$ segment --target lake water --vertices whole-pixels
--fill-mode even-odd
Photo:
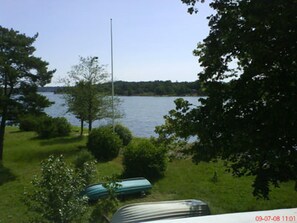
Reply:
[[[156,126],[164,124],[164,115],[168,114],[169,110],[175,108],[174,100],[179,97],[156,97],[134,96],[123,96],[119,97],[121,101],[120,110],[124,113],[124,117],[115,121],[121,123],[127,127],[131,130],[134,136],[144,137],[157,136],[154,132]],[[45,96],[51,101],[56,103],[50,107],[45,109],[46,113],[51,116],[56,117],[65,117],[72,125],[76,126],[80,126],[80,121],[74,117],[71,113],[67,113],[67,107],[64,100],[62,95],[50,93],[41,93]],[[199,97],[182,97],[187,100],[194,105],[198,105],[200,103],[198,101]],[[97,127],[101,125],[107,124],[111,122],[111,120],[102,120],[100,121],[96,121],[93,123],[93,127]]]

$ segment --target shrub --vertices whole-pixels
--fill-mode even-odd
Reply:
[[[68,121],[64,117],[60,117],[54,118],[46,116],[41,119],[39,125],[37,129],[38,136],[41,138],[49,138],[61,136],[67,136],[69,135],[71,130],[71,126]]]
[[[36,116],[38,117],[31,115],[27,115],[22,117],[21,117],[19,121],[19,129],[22,131],[36,131],[40,122],[40,121],[42,118],[42,116]]]
[[[89,135],[87,145],[88,150],[90,150],[97,160],[102,161],[106,161],[111,160],[116,157],[118,156],[119,150],[122,145],[122,141],[121,140],[117,134],[113,134],[112,129],[108,127],[102,127],[94,129],[93,129]]]
[[[40,138],[49,138],[53,137],[53,133],[55,132],[55,127],[53,123],[53,118],[46,116],[40,120],[40,122],[38,128],[36,129],[37,133]]]
[[[66,164],[62,156],[58,157],[51,156],[41,164],[41,177],[35,177],[33,181],[32,180],[33,187],[30,193],[25,195],[24,199],[25,203],[32,214],[31,217],[33,222],[84,222],[87,211],[87,198],[80,196],[81,192],[85,186],[84,181],[70,166]]]
[[[116,124],[118,125],[115,125],[115,131],[118,135],[122,141],[124,146],[127,146],[130,142],[132,139],[132,134],[130,130],[126,127],[120,124]]]
[[[95,163],[96,165],[95,157],[87,150],[81,150],[76,157],[73,162],[76,171],[79,175],[84,181],[86,185],[87,185],[91,184],[93,180],[96,173],[96,168]]]
[[[126,148],[124,151],[123,163],[124,169],[124,175],[127,177],[145,177],[151,180],[154,180],[158,178],[163,176],[167,166],[167,156],[166,149],[162,147],[155,145],[148,139],[138,139],[132,141]]]
[[[68,122],[66,118],[62,117],[56,117],[58,118],[53,118],[54,122],[55,127],[56,125],[56,136],[68,136],[70,134],[71,130],[71,126],[69,122]]]
[[[73,162],[73,163],[75,167],[75,168],[79,169],[83,168],[84,163],[88,162],[89,161],[94,161],[95,159],[95,158],[90,151],[89,151],[85,149],[84,149],[80,151],[75,158]]]

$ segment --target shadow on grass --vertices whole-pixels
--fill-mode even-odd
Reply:
[[[122,195],[117,196],[117,197],[121,202],[125,202],[137,199],[141,199],[146,197],[151,194],[151,191],[147,191],[145,192],[140,192],[132,194]]]
[[[7,168],[2,165],[2,163],[0,163],[0,186],[10,181],[14,181],[16,178],[16,176],[10,171],[11,170]]]
[[[76,153],[76,151],[80,151],[79,150],[78,146],[77,148],[69,149],[62,149],[60,148],[52,150],[41,150],[43,149],[33,151],[29,154],[31,155],[22,156],[21,159],[23,161],[28,162],[32,162],[41,161],[46,159],[51,155],[57,156],[62,155],[66,158],[74,156]]]
[[[42,139],[38,137],[34,137],[30,139],[33,140],[40,140],[40,145],[44,146],[59,145],[70,144],[80,142],[84,140],[84,137],[80,136],[76,136],[74,137],[59,137],[47,139]]]
[[[9,131],[10,134],[14,134],[23,133],[23,131],[19,130],[15,130],[13,131]]]

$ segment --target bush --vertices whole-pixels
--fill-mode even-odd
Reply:
[[[39,125],[37,129],[38,136],[41,138],[50,138],[62,136],[67,136],[69,135],[71,130],[71,126],[68,121],[64,117],[60,117],[54,118],[46,116],[41,119]]]
[[[118,135],[117,134],[113,134],[112,129],[108,127],[102,127],[94,129],[93,129],[89,135],[87,145],[88,150],[90,150],[97,160],[102,161],[106,161],[111,160],[116,157],[118,156],[119,150],[122,146],[122,142]]]
[[[123,163],[124,169],[124,175],[127,177],[145,177],[151,180],[154,180],[163,176],[167,166],[167,156],[166,149],[155,145],[148,139],[138,139],[132,141],[126,148],[124,151]]]
[[[130,130],[126,127],[120,124],[116,124],[118,125],[115,125],[115,131],[123,142],[123,145],[126,146],[129,144],[132,139],[132,134]]]
[[[119,136],[122,141],[124,146],[127,146],[129,144],[133,137],[131,131],[126,127],[120,124],[116,124],[115,127],[115,133]],[[112,129],[112,125],[106,125],[108,126],[104,126],[111,129]]]
[[[95,163],[96,165],[95,157],[87,150],[81,150],[76,157],[73,162],[76,171],[79,175],[84,181],[86,185],[88,185],[92,183],[95,178],[96,172],[96,168]]]
[[[85,222],[87,211],[87,198],[79,195],[85,186],[86,186],[83,179],[68,165],[67,165],[62,156],[58,157],[51,156],[41,164],[41,176],[37,177],[32,181],[33,187],[30,191],[30,193],[25,195],[24,201],[31,213],[32,222]]]
[[[93,161],[95,160],[95,158],[90,151],[89,151],[85,149],[84,149],[80,151],[75,158],[73,162],[73,163],[75,167],[75,168],[79,169],[83,168],[83,167],[86,162]]]
[[[68,136],[70,134],[71,130],[71,126],[69,122],[68,122],[66,118],[62,117],[56,117],[58,118],[54,118],[54,124],[56,125],[57,135],[58,136]]]
[[[19,129],[22,131],[36,131],[39,125],[40,121],[42,118],[42,116],[38,116],[38,117],[31,115],[27,115],[22,117],[21,117],[19,121]]]

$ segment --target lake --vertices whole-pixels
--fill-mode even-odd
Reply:
[[[163,116],[167,114],[170,110],[175,108],[174,100],[179,97],[170,97],[128,96],[120,96],[121,103],[120,110],[124,113],[124,117],[115,121],[120,123],[129,128],[132,132],[134,136],[143,137],[157,136],[154,132],[156,126],[161,125],[165,122]],[[51,93],[40,93],[45,96],[51,101],[56,103],[50,107],[45,109],[45,112],[49,115],[53,117],[65,117],[72,125],[76,126],[80,126],[80,121],[74,117],[71,113],[67,113],[67,107],[64,100],[63,95]],[[199,97],[181,97],[187,100],[194,105],[198,105],[200,103],[198,101]],[[111,123],[111,120],[102,120],[93,122],[93,127],[96,127],[110,123]]]

